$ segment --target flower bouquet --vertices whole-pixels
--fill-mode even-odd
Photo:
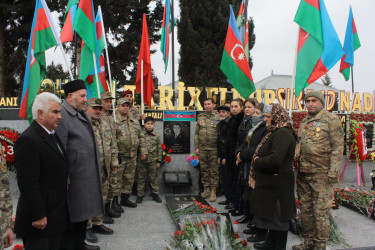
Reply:
[[[0,128],[0,147],[3,146],[5,150],[5,155],[7,167],[8,170],[11,171],[15,172],[14,162],[15,160],[13,148],[14,143],[15,143],[19,136],[19,134],[16,130],[9,128],[5,127],[1,127],[3,128]]]
[[[195,154],[193,154],[189,155],[186,159],[186,161],[190,163],[193,167],[197,167],[199,163],[199,157],[194,155]]]
[[[193,201],[193,202],[182,207],[171,212],[176,222],[179,223],[180,221],[180,215],[188,215],[201,214],[216,213],[216,208],[214,208],[208,205],[204,205],[200,202],[196,201]]]
[[[16,245],[11,249],[14,250],[23,250],[24,249],[24,245],[22,244],[18,244]]]
[[[171,159],[170,155],[172,152],[173,151],[172,148],[168,148],[165,144],[161,144],[163,150],[162,155],[162,159],[161,166],[162,166],[166,163],[170,163],[172,159]]]
[[[176,231],[170,241],[166,243],[166,249],[174,250],[181,249],[226,249],[230,250],[231,249],[235,250],[250,249],[246,240],[242,241],[238,234],[233,234],[230,228],[230,224],[225,216],[218,216],[209,220],[202,220],[198,217],[193,219],[189,218],[182,221],[184,225],[182,231]]]

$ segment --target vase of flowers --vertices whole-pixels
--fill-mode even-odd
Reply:
[[[374,167],[370,174],[372,183],[373,185],[371,189],[371,190],[375,190],[375,152],[373,152],[370,154],[372,162],[374,163]]]

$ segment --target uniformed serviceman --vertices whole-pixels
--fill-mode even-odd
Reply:
[[[111,92],[107,91],[101,93],[101,97],[103,108],[102,110],[103,114],[103,119],[110,125],[111,129],[113,144],[117,151],[117,156],[118,154],[117,142],[116,133],[116,126],[114,118],[110,111],[112,108],[112,104],[114,97],[113,97]],[[111,208],[113,210],[119,213],[123,213],[124,209],[119,205],[118,197],[115,193],[117,181],[116,179],[117,177],[117,169],[115,169],[111,168],[110,170],[109,187],[107,199],[107,203],[108,202],[112,201]]]
[[[202,183],[204,187],[204,192],[200,195],[204,198],[210,198],[211,203],[216,200],[216,190],[218,185],[219,179],[219,167],[217,162],[218,154],[217,150],[218,130],[218,124],[220,120],[218,113],[214,109],[215,105],[212,98],[209,98],[204,101],[204,106],[205,112],[199,115],[198,116],[197,125],[196,125],[194,141],[195,149],[195,154],[199,156],[200,166],[200,170],[202,174]]]
[[[9,185],[9,181],[7,171],[5,154],[5,150],[0,141],[0,249],[6,248],[10,247],[13,243],[13,232],[11,228],[12,226],[12,217],[13,207],[10,192]],[[0,140],[8,140],[4,136],[0,135]]]
[[[129,89],[122,93],[122,97],[128,98],[130,105],[129,114],[133,116],[134,118],[138,120],[142,119],[143,120],[145,119],[145,115],[140,113],[142,112],[141,111],[139,105],[134,105],[133,92]]]
[[[121,163],[118,171],[120,171],[119,176],[122,176],[122,180],[119,181],[117,195],[121,194],[121,200],[120,205],[134,208],[138,205],[128,199],[131,193],[135,175],[138,151],[140,154],[140,159],[144,161],[147,157],[147,149],[145,145],[144,138],[139,121],[129,114],[130,105],[131,103],[129,99],[124,97],[119,99],[117,105],[118,114],[116,124],[117,141],[119,153],[121,159]]]
[[[88,230],[92,229],[93,233],[108,234],[113,234],[113,230],[103,225],[103,222],[107,224],[111,224],[114,222],[111,217],[119,218],[121,214],[111,210],[111,201],[107,202],[107,197],[109,186],[109,182],[110,172],[111,168],[117,170],[118,165],[117,150],[117,145],[113,144],[117,141],[112,140],[112,134],[110,125],[108,124],[101,118],[102,114],[102,103],[101,99],[97,98],[89,98],[86,108],[86,113],[91,117],[91,121],[93,129],[98,145],[100,157],[101,170],[102,178],[102,185],[103,201],[105,204],[105,211],[103,216],[97,216],[92,219],[92,223],[88,222]]]
[[[329,217],[333,195],[333,184],[338,182],[339,175],[342,161],[344,145],[344,134],[340,120],[337,115],[327,112],[324,108],[324,99],[323,94],[319,91],[311,91],[306,94],[305,98],[308,114],[302,121],[299,130],[299,143],[296,150],[296,156],[299,156],[300,164],[297,177],[297,191],[300,203],[301,218],[303,230],[304,242],[298,245],[293,246],[293,250],[308,249],[325,249],[330,233],[330,221]]]

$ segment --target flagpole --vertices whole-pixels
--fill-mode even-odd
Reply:
[[[141,63],[141,114],[144,114],[144,77],[143,73],[144,69],[143,70],[144,62],[142,58]],[[144,121],[145,120],[141,119],[142,121],[142,126],[144,122]]]
[[[97,90],[97,94],[98,96],[96,97],[100,98],[100,92],[99,81],[97,69],[96,58],[94,51],[92,54],[93,54],[94,66],[96,80]]]
[[[66,54],[65,54],[61,43],[60,42],[59,46],[62,52],[66,66],[67,66],[71,81],[72,80],[74,80],[71,70],[70,66],[67,59]]]
[[[295,54],[293,68],[292,73],[293,71],[291,84],[290,91],[290,101],[289,116],[292,117],[293,103],[293,96],[294,94],[293,89],[295,85],[296,67],[297,61],[298,45],[299,39],[300,29],[298,26],[297,40],[295,50]]]
[[[354,79],[353,70],[353,66],[351,66],[351,73],[352,87],[353,99],[354,97]]]
[[[171,12],[172,16],[172,26],[171,24],[172,30],[172,85],[173,93],[172,100],[174,106],[175,104],[174,92],[175,90],[175,73],[174,56],[174,0],[172,0]]]

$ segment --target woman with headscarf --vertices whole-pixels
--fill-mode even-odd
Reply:
[[[244,101],[244,115],[241,123],[238,128],[237,145],[235,154],[235,158],[237,157],[238,153],[243,149],[244,145],[248,132],[252,127],[252,118],[255,108],[255,107],[258,102],[255,98],[249,98]],[[236,165],[239,172],[236,180],[235,197],[235,211],[231,213],[233,216],[237,216],[245,214],[244,202],[242,198],[243,190],[244,192],[245,181],[244,174],[245,163],[241,163]],[[241,219],[237,220],[239,224],[240,223],[247,223],[247,217],[242,217]]]
[[[267,129],[267,133],[258,146],[254,154],[250,169],[249,183],[253,190],[251,196],[251,211],[254,216],[253,221],[257,228],[269,229],[269,233],[265,242],[253,244],[255,249],[286,249],[286,245],[289,225],[289,221],[295,214],[296,209],[295,204],[293,162],[297,137],[292,125],[291,119],[280,104],[270,104],[265,110],[265,120]]]

